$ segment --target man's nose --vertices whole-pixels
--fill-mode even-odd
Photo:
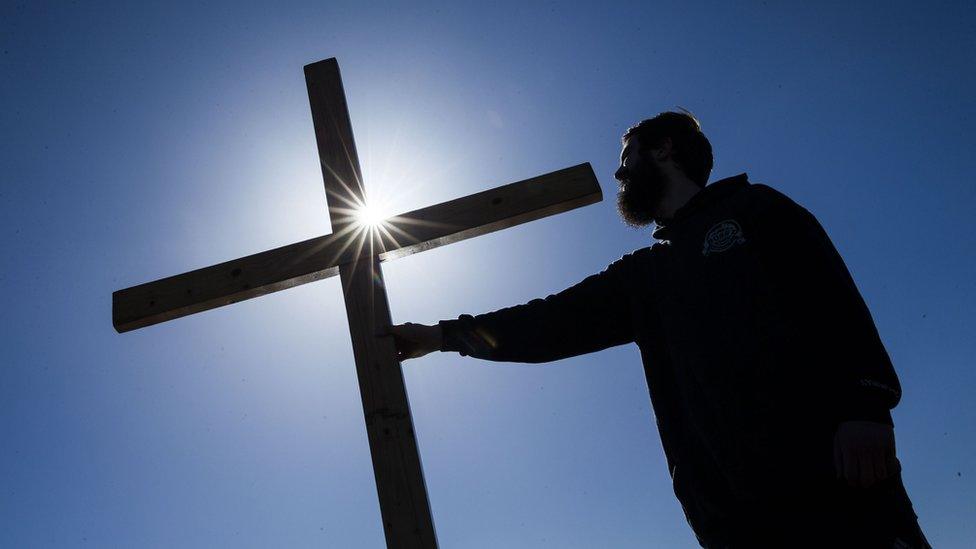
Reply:
[[[616,180],[621,182],[625,180],[627,176],[627,168],[621,165],[615,173],[614,176]]]

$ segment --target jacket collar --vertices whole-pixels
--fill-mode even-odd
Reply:
[[[658,223],[651,236],[657,240],[669,240],[672,232],[678,228],[684,220],[707,205],[717,201],[741,189],[749,184],[747,174],[743,173],[738,175],[719,180],[707,185],[692,197],[689,201],[676,211],[674,216],[666,226]]]

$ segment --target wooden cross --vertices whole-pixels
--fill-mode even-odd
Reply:
[[[396,216],[381,225],[369,226],[359,221],[356,214],[366,206],[363,182],[337,61],[332,58],[304,66],[307,86],[333,233],[312,239],[113,292],[113,325],[120,333],[267,294],[339,274],[342,285],[387,547],[434,548],[437,544],[404,382],[392,338],[376,336],[377,328],[392,324],[380,262],[524,223],[600,201],[603,195],[590,165],[586,163]]]

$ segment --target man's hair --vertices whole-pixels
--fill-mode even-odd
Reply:
[[[659,146],[665,138],[670,138],[672,142],[674,159],[685,174],[701,187],[705,186],[713,166],[713,158],[711,144],[701,130],[700,124],[693,114],[683,109],[682,112],[663,112],[652,118],[644,120],[627,130],[622,139],[625,143],[634,134],[639,138],[641,150],[646,149],[650,146]]]

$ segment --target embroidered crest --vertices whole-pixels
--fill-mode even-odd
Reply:
[[[734,220],[729,219],[718,223],[711,227],[705,237],[702,253],[706,256],[727,250],[737,244],[743,244],[746,240],[739,224]]]

